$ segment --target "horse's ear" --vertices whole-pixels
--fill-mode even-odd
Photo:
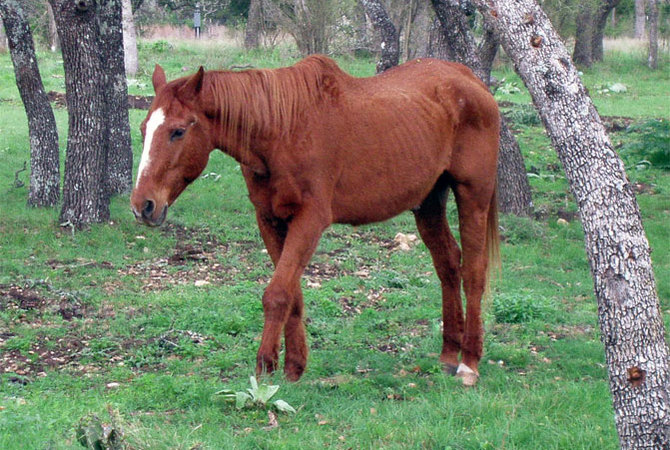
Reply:
[[[183,97],[188,99],[196,97],[200,92],[202,88],[205,70],[201,65],[199,69],[195,74],[189,78],[185,84],[179,89],[179,94]]]
[[[152,77],[152,83],[154,88],[154,92],[157,93],[163,87],[167,84],[166,76],[164,70],[160,65],[156,64]]]

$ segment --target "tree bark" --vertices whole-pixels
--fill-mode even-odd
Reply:
[[[646,0],[635,0],[635,14],[634,37],[637,39],[644,39],[646,35]]]
[[[32,206],[53,206],[58,203],[60,195],[60,176],[58,134],[54,115],[45,93],[36,58],[32,35],[24,12],[16,0],[0,0],[0,14],[6,30],[12,60],[15,70],[16,82],[27,114],[30,140],[30,157],[31,171],[28,204]]]
[[[498,205],[501,212],[524,216],[530,215],[532,208],[531,192],[523,159],[520,149],[504,118],[501,118],[500,154],[498,160]],[[477,76],[488,85],[490,81],[490,66],[485,70],[464,12],[459,0],[431,0],[442,30],[446,38],[445,42],[450,48],[449,52],[455,60],[470,67]]]
[[[659,0],[648,0],[649,4],[649,42],[648,63],[648,67],[654,70],[658,68],[658,39],[659,17]]]
[[[82,0],[75,2],[68,0],[49,0],[53,8],[62,49],[65,73],[66,95],[69,118],[69,125],[61,217],[61,221],[80,228],[92,223],[109,220],[109,194],[106,188],[107,144],[108,133],[105,125],[106,115],[104,87],[106,76],[98,46],[100,39],[97,16],[100,12],[98,3],[91,0]]]
[[[249,4],[249,8],[245,33],[244,47],[248,50],[257,48],[259,47],[261,26],[262,17],[261,10],[261,0],[251,0]]]
[[[650,248],[643,229],[639,210],[632,187],[625,174],[624,165],[613,148],[596,110],[585,89],[565,47],[544,13],[534,0],[474,0],[486,21],[494,28],[505,50],[528,88],[564,168],[572,192],[579,208],[598,306],[601,335],[605,350],[617,428],[622,448],[670,448],[670,385],[668,361],[669,356],[650,256]]]
[[[399,35],[394,25],[380,0],[359,0],[373,24],[374,28],[378,30],[381,36],[381,54],[380,59],[377,64],[377,73],[381,73],[389,68],[397,65],[399,61]]]
[[[134,22],[131,0],[122,0],[123,45],[125,69],[128,76],[133,77],[137,74],[138,68],[138,61],[137,38]]]
[[[133,160],[128,107],[128,95],[126,78],[122,11],[122,0],[98,0],[99,10],[97,16],[100,39],[98,43],[98,50],[105,75],[103,84],[105,116],[107,155],[106,188],[109,194],[118,194],[130,192],[132,185],[132,166]]]

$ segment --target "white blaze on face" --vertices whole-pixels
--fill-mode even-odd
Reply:
[[[161,107],[153,112],[146,124],[144,144],[143,145],[143,151],[138,169],[138,173],[136,183],[136,188],[139,184],[140,180],[144,174],[144,171],[147,169],[151,162],[150,151],[154,134],[158,127],[164,123],[165,115]]]

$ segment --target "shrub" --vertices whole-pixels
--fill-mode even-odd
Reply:
[[[633,139],[622,147],[621,152],[622,156],[628,161],[638,167],[643,167],[650,164],[666,170],[670,170],[670,121],[663,119],[654,119],[632,125],[627,128],[626,132],[630,134],[634,134]]]
[[[545,318],[549,312],[555,309],[554,302],[547,298],[529,293],[510,293],[497,295],[493,300],[493,313],[497,322],[502,323],[526,323],[536,319]]]

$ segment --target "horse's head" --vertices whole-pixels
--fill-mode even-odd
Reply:
[[[157,64],[152,79],[154,90],[156,95],[146,118],[141,125],[141,130],[144,140],[142,155],[138,170],[136,183],[131,196],[131,208],[137,220],[152,226],[162,225],[167,213],[167,209],[188,185],[198,177],[207,165],[209,155],[214,148],[211,138],[209,121],[199,106],[200,95],[203,87],[204,71],[202,66],[195,75],[167,83],[165,73]]]

